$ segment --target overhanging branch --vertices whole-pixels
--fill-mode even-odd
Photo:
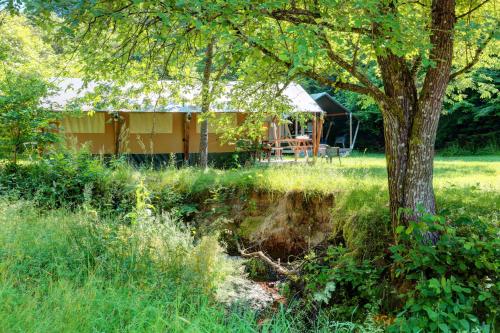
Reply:
[[[498,22],[495,27],[490,33],[486,39],[482,42],[476,50],[476,51],[472,60],[459,70],[455,72],[451,73],[449,79],[450,81],[456,78],[456,77],[465,73],[472,69],[479,61],[481,56],[489,42],[492,40],[496,30],[499,26]]]
[[[289,22],[295,24],[306,24],[326,28],[332,31],[338,32],[355,33],[369,35],[371,34],[371,30],[366,28],[354,27],[344,27],[336,26],[330,23],[326,22],[319,22],[315,19],[321,18],[320,14],[312,12],[307,10],[294,8],[294,9],[285,10],[287,9],[282,9],[270,11],[263,11],[264,14],[268,16],[277,20]]]
[[[311,70],[307,70],[302,72],[304,75],[332,88],[343,89],[362,94],[369,95],[375,98],[377,98],[373,95],[373,91],[367,87],[360,85],[338,81],[334,81],[315,72]],[[251,39],[242,32],[238,27],[233,25],[233,27],[237,34],[239,36],[253,47],[259,50],[274,61],[283,65],[289,69],[293,67],[293,64],[289,61],[284,60],[278,57],[277,55],[267,48],[259,43]]]
[[[462,14],[456,16],[456,18],[457,20],[462,18],[468,15],[469,15],[481,7],[485,4],[489,2],[491,0],[485,0],[476,6],[472,8],[466,12]]]

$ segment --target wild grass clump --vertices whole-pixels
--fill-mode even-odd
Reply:
[[[189,232],[168,217],[144,219],[139,223],[127,226],[114,221],[98,219],[82,211],[71,213],[64,209],[44,212],[34,208],[29,202],[11,202],[1,201],[0,206],[0,305],[0,331],[57,331],[58,324],[61,331],[77,331],[144,330],[169,327],[179,331],[181,327],[187,327],[180,314],[203,304],[209,312],[210,295],[227,274],[233,274],[233,264],[226,260],[216,239],[212,237],[205,237],[196,245]]]
[[[0,332],[286,332],[330,332],[333,327],[340,332],[354,332],[369,326],[336,320],[318,315],[317,320],[311,320],[299,307],[284,307],[259,319],[251,309],[228,309],[214,302],[213,292],[229,274],[235,274],[234,264],[223,255],[222,249],[214,237],[205,237],[196,242],[189,231],[167,216],[156,218],[146,213],[140,215],[132,222],[127,224],[113,219],[99,218],[92,212],[82,208],[72,212],[65,209],[45,210],[37,208],[30,202],[0,198],[0,310]],[[365,332],[379,332],[371,329]]]

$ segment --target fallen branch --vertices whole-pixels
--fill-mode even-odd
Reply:
[[[242,257],[247,258],[260,258],[276,271],[278,273],[282,275],[287,276],[297,275],[297,272],[295,270],[291,270],[274,261],[261,251],[252,252],[248,253],[243,249],[241,247],[238,241],[236,243],[238,251]]]

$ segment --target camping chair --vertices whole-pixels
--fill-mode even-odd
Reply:
[[[320,144],[318,150],[318,156],[321,157],[325,157],[326,153],[326,148],[330,147],[326,144]]]
[[[337,156],[339,160],[339,164],[341,165],[340,152],[340,148],[338,147],[333,147],[326,145],[325,149],[325,153],[324,157],[326,157],[329,163],[333,163],[332,162],[333,157]]]
[[[335,139],[334,145],[341,144],[343,149],[344,147],[345,149],[346,137],[347,137],[344,133],[343,135],[337,136]]]

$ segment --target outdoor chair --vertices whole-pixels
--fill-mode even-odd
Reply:
[[[344,133],[344,135],[337,136],[334,143],[335,145],[340,144],[342,145],[342,148],[345,148],[346,138],[347,137]]]
[[[325,153],[324,157],[326,158],[329,163],[332,163],[333,157],[338,157],[339,161],[340,165],[341,164],[340,153],[340,147],[330,147],[332,146],[325,145]]]

